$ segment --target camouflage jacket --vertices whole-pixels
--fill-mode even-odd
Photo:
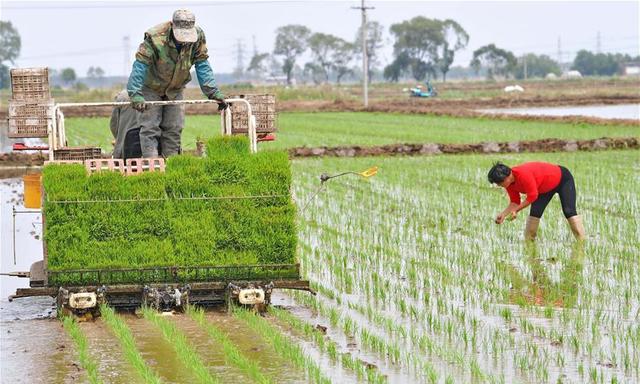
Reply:
[[[168,99],[173,100],[176,96],[186,85],[191,80],[190,69],[197,62],[208,59],[205,35],[201,28],[197,27],[198,39],[195,43],[183,44],[179,52],[176,46],[172,34],[171,22],[165,22],[150,29],[145,33],[145,37],[136,54],[136,59],[149,67],[145,80],[144,85],[161,96],[166,95]]]

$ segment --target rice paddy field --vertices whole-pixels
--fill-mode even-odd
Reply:
[[[317,297],[295,294],[295,300],[313,309],[375,357],[383,371],[400,375],[407,382],[636,382],[639,378],[640,297],[639,293],[640,227],[636,218],[639,212],[640,158],[637,151],[621,152],[543,155],[546,161],[562,164],[571,169],[577,180],[579,212],[584,215],[588,239],[583,245],[574,242],[556,199],[546,211],[537,243],[527,246],[522,241],[524,217],[498,227],[491,221],[507,202],[503,190],[489,187],[485,174],[495,159],[485,156],[454,156],[344,160],[307,160],[295,166],[296,196],[310,196],[318,186],[317,173],[379,165],[378,175],[367,182],[344,179],[329,186],[302,212],[300,242],[304,271],[319,292]],[[540,155],[503,156],[501,160],[511,164],[538,159]]]
[[[531,121],[498,121],[490,119],[466,118],[443,116],[375,113],[371,112],[330,112],[315,113],[287,112],[279,114],[277,140],[260,144],[262,149],[281,149],[302,146],[308,147],[346,145],[379,145],[397,143],[467,143],[530,140],[549,138],[566,139],[593,139],[603,137],[639,137],[638,126],[622,125],[570,124],[566,123]],[[100,145],[106,153],[111,151],[113,138],[108,130],[109,118],[67,118],[66,123],[67,135],[70,145]],[[183,147],[187,149],[195,149],[196,138],[206,139],[220,134],[220,118],[216,116],[187,116],[182,138]]]
[[[304,159],[291,161],[291,187],[297,209],[297,254],[303,274],[317,293],[278,291],[264,317],[239,307],[226,312],[189,308],[186,313],[167,315],[144,309],[136,315],[102,308],[102,317],[93,322],[77,323],[70,319],[37,321],[38,331],[57,335],[42,341],[43,349],[56,350],[55,357],[34,359],[34,365],[55,372],[47,382],[140,383],[624,383],[640,382],[640,198],[640,153],[636,150],[560,153]],[[278,141],[262,145],[261,149],[348,144],[372,145],[400,142],[463,142],[523,140],[548,137],[574,139],[639,135],[638,127],[502,121],[444,117],[358,113],[281,114]],[[578,212],[583,215],[588,240],[576,244],[561,211],[559,201],[554,198],[544,215],[536,243],[527,245],[521,240],[526,212],[498,227],[492,220],[509,202],[504,190],[488,185],[486,173],[496,159],[512,165],[531,160],[554,162],[570,169],[577,180]],[[69,138],[74,138],[73,145],[99,142],[108,147],[107,119],[68,119]],[[217,120],[205,117],[188,117],[184,143],[218,132]],[[321,184],[319,175],[363,170],[377,165],[378,175],[365,179],[350,174]],[[3,345],[14,345],[16,338],[32,335],[23,322],[10,322],[11,334],[2,333]],[[15,367],[26,363],[12,355],[2,348],[2,360]],[[3,381],[18,381],[20,374],[5,371]]]

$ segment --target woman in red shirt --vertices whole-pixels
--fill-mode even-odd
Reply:
[[[574,180],[570,171],[564,167],[558,165],[542,162],[528,162],[511,168],[499,162],[491,168],[488,174],[489,182],[502,186],[506,189],[510,198],[510,203],[504,211],[497,215],[495,222],[500,225],[507,217],[514,219],[518,212],[531,205],[529,216],[526,221],[525,240],[534,240],[536,235],[540,220],[546,207],[555,193],[559,194],[563,212],[576,239],[581,240],[585,239],[584,230],[581,218],[576,211],[576,192]],[[526,199],[522,202],[519,194],[526,194]]]

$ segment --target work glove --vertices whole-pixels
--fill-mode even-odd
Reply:
[[[131,99],[131,107],[139,112],[144,112],[148,107],[145,102],[144,96],[140,95],[134,95]]]
[[[210,100],[214,100],[218,101],[218,111],[222,111],[227,109],[230,105],[224,101],[224,95],[219,91],[215,92],[207,96]]]
[[[223,100],[222,100],[218,102],[218,111],[222,111],[227,109],[229,106],[230,105]]]

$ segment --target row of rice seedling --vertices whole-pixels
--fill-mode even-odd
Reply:
[[[142,311],[144,318],[151,322],[160,329],[166,341],[172,345],[183,364],[191,370],[198,383],[214,384],[220,382],[217,378],[211,374],[206,365],[199,356],[195,349],[191,346],[183,332],[180,331],[176,325],[166,319],[154,310],[143,306]]]
[[[320,331],[309,324],[297,318],[285,310],[272,307],[268,310],[272,314],[279,320],[284,322],[313,340],[320,350],[327,353],[333,362],[340,361],[343,365],[356,373],[357,377],[361,380],[365,379],[370,383],[385,383],[388,381],[386,376],[382,375],[375,367],[371,367],[354,357],[348,352],[340,352],[340,348],[337,343],[324,335]]]
[[[92,384],[96,384],[103,383],[98,371],[98,364],[94,358],[90,354],[88,340],[73,317],[69,316],[62,317],[63,326],[72,339],[75,345],[80,365],[86,372],[88,381]]]
[[[290,361],[298,368],[305,371],[307,375],[307,380],[314,383],[323,384],[331,383],[330,379],[324,374],[319,366],[313,359],[306,355],[300,346],[296,344],[289,338],[283,335],[278,328],[263,318],[255,315],[255,313],[239,308],[234,308],[233,313],[234,317],[242,321],[248,327],[257,333],[261,335],[263,339],[272,345],[278,354]]]
[[[496,227],[491,220],[506,202],[501,190],[489,188],[485,173],[495,159],[484,156],[450,156],[446,157],[306,160],[295,164],[296,177],[295,194],[303,201],[317,190],[317,174],[378,164],[379,175],[368,183],[337,179],[302,212],[300,243],[302,268],[319,292],[319,300],[329,317],[334,310],[342,327],[360,329],[375,325],[386,342],[433,362],[437,372],[450,361],[464,369],[450,377],[458,381],[528,381],[545,382],[563,380],[633,381],[639,378],[637,323],[633,320],[640,312],[640,301],[637,295],[640,227],[634,218],[640,211],[640,203],[635,195],[640,179],[624,177],[640,166],[636,151],[545,155],[543,160],[563,164],[573,171],[578,187],[578,209],[584,216],[590,239],[581,247],[575,247],[556,202],[551,203],[545,215],[536,247],[528,248],[521,243],[522,220]],[[535,155],[507,155],[500,158],[511,164],[541,158]],[[400,365],[412,365],[401,358]]]
[[[187,313],[193,320],[197,322],[200,327],[206,331],[208,335],[218,343],[222,348],[224,352],[226,362],[231,365],[234,365],[243,371],[245,375],[257,383],[269,383],[273,382],[262,373],[259,366],[253,361],[247,358],[226,335],[226,334],[206,320],[204,310],[189,306]]]
[[[135,340],[131,331],[124,321],[110,306],[102,304],[100,308],[102,319],[107,325],[119,341],[124,355],[126,359],[133,367],[143,381],[148,384],[157,384],[161,383],[159,376],[145,362],[136,346]]]
[[[294,264],[296,244],[295,208],[290,197],[291,173],[286,152],[265,152],[249,155],[247,138],[226,137],[211,140],[207,147],[207,157],[199,158],[183,155],[169,158],[165,173],[153,172],[127,177],[115,172],[102,172],[89,176],[81,165],[49,165],[44,168],[43,179],[45,194],[44,210],[46,219],[45,238],[48,254],[48,268],[52,270],[178,266],[210,266],[272,264]],[[73,274],[54,274],[50,283],[57,284],[83,283],[80,276]],[[131,273],[117,277],[133,281],[144,279],[151,281],[160,277]],[[219,280],[219,270],[199,271],[199,279]],[[184,280],[194,279],[193,273],[185,270],[180,277]],[[107,274],[100,276],[102,280],[116,277]],[[290,277],[297,277],[297,271],[293,270]]]
[[[347,334],[359,341],[366,348],[377,354],[382,362],[387,361],[393,365],[407,369],[422,381],[436,383],[442,376],[447,381],[453,380],[451,373],[452,369],[443,370],[433,364],[434,359],[427,360],[423,359],[423,354],[415,354],[407,353],[412,342],[417,343],[423,347],[421,352],[430,354],[437,359],[448,364],[455,364],[464,369],[466,363],[462,357],[454,351],[447,351],[440,347],[434,346],[432,341],[424,336],[405,333],[404,328],[393,325],[393,321],[378,322],[369,320],[364,322],[358,320],[359,314],[351,313],[355,316],[349,316],[349,312],[345,307],[341,310],[320,298],[312,297],[303,294],[293,293],[294,298],[301,304],[312,308],[325,316],[333,319],[333,326],[338,326]],[[483,376],[483,372],[478,372],[478,376]],[[403,337],[397,337],[396,331]]]

